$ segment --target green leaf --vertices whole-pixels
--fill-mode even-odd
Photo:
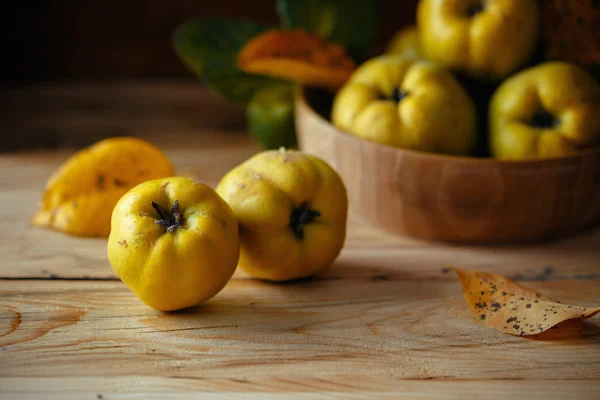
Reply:
[[[244,20],[230,19],[195,19],[184,23],[175,31],[173,39],[175,52],[184,64],[201,80],[210,88],[229,100],[247,102],[258,89],[277,81],[271,78],[246,73],[237,68],[237,54],[248,40],[272,28],[268,26]]]
[[[303,29],[317,34],[323,38],[343,46],[354,60],[360,63],[368,56],[369,49],[377,29],[379,13],[379,2],[375,0],[278,0],[277,9],[284,29]]]

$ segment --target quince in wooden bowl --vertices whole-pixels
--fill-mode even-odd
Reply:
[[[457,242],[519,242],[568,235],[600,221],[600,148],[594,147],[578,151],[566,156],[517,161],[442,154],[396,147],[366,139],[338,128],[331,123],[333,94],[315,89],[302,88],[296,93],[296,126],[299,145],[302,150],[320,157],[328,162],[338,171],[347,187],[351,212],[358,217],[384,230],[423,239]]]

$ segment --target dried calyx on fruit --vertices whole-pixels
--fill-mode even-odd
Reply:
[[[160,218],[155,221],[156,224],[162,226],[166,228],[167,232],[173,232],[174,230],[183,226],[183,217],[179,210],[179,205],[178,200],[174,200],[171,212],[169,212],[163,208],[157,203],[153,201],[151,203],[152,207],[156,210]]]
[[[290,221],[289,225],[297,239],[304,239],[304,225],[312,222],[322,214],[318,211],[314,210],[309,207],[308,202],[304,202],[299,206],[294,208],[290,215]]]

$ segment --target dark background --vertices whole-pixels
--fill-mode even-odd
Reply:
[[[88,145],[101,138],[119,135],[150,137],[170,135],[174,133],[197,134],[204,131],[237,132],[246,131],[245,109],[201,88],[202,84],[182,64],[173,51],[171,40],[174,31],[184,21],[198,17],[221,17],[244,18],[277,26],[276,0],[55,0],[51,1],[6,1],[0,14],[0,153],[24,149]],[[538,50],[538,59],[562,59],[586,66],[600,79],[600,12],[598,0],[540,0],[542,29]],[[414,23],[418,0],[380,0],[380,21],[370,56],[380,54],[394,33],[407,24]],[[469,92],[481,107],[486,108],[487,89],[480,91],[477,87]],[[478,92],[486,94],[477,99]]]
[[[182,22],[191,18],[203,16],[215,16],[240,17],[277,25],[276,0],[108,0],[92,1],[70,0],[38,1],[8,1],[3,6],[0,36],[3,42],[2,81],[9,84],[37,81],[60,80],[81,80],[180,78],[194,78],[181,64],[172,50],[171,37],[174,30]],[[373,48],[374,53],[380,52],[395,31],[414,20],[417,0],[381,0],[380,25]]]
[[[279,22],[275,0],[55,0],[51,1],[6,1],[0,14],[0,153],[24,150],[87,146],[105,137],[128,135],[150,139],[185,135],[198,136],[213,132],[238,134],[247,130],[244,106],[226,101],[213,93],[202,89],[202,83],[184,67],[173,51],[171,39],[174,31],[185,20],[200,17],[222,17],[243,18],[278,26]],[[379,29],[372,49],[372,55],[380,53],[390,38],[401,26],[414,21],[418,0],[381,0]]]

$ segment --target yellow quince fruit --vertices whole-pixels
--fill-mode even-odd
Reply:
[[[414,59],[425,59],[425,57],[421,47],[419,35],[417,27],[413,25],[408,25],[396,32],[386,47],[386,53],[400,55]]]
[[[505,80],[495,92],[490,103],[489,122],[491,153],[497,158],[511,160],[557,157],[568,155],[580,149],[600,144],[600,84],[588,73],[578,66],[562,62],[547,62],[520,72]]]
[[[237,220],[230,207],[208,186],[185,177],[170,177],[145,182],[128,191],[118,202],[112,213],[111,228],[107,250],[110,263],[116,274],[142,302],[153,308],[165,311],[177,310],[200,304],[217,294],[227,283],[235,271],[239,255],[239,237]]]
[[[226,174],[217,186],[217,191],[229,204],[237,217],[240,228],[240,254],[239,267],[251,276],[272,281],[281,281],[307,277],[318,273],[332,264],[339,254],[345,241],[348,203],[346,189],[340,177],[327,163],[316,157],[300,152],[281,149],[262,152],[252,157]]]
[[[471,99],[450,72],[440,66],[424,60],[411,60],[395,55],[383,55],[370,60],[359,67],[340,91],[335,96],[332,112],[332,121],[335,126],[364,139],[391,146],[422,151],[465,155],[471,152],[475,144],[477,120],[475,108]]]
[[[534,53],[538,37],[539,19],[539,12],[536,0],[496,0],[492,1],[482,0],[421,0],[418,5],[417,14],[417,25],[419,30],[421,46],[427,59],[481,80],[499,81],[525,64]]]

